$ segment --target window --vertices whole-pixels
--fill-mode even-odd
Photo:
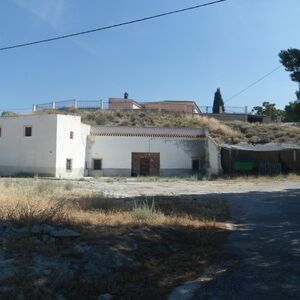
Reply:
[[[2,127],[0,127],[0,137],[2,137]]]
[[[72,131],[70,131],[70,139],[73,139],[74,137],[74,132]]]
[[[32,135],[32,126],[25,126],[25,137],[31,137]]]
[[[102,170],[102,160],[100,159],[94,159],[93,162],[93,169],[96,170]]]
[[[70,172],[72,171],[72,159],[66,159],[66,170]]]
[[[200,164],[199,160],[192,160],[192,168],[193,172],[198,172],[200,169]]]

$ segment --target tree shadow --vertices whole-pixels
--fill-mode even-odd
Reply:
[[[74,299],[94,299],[100,293],[110,293],[119,299],[164,299],[174,287],[187,281],[198,278],[210,265],[229,260],[236,260],[239,256],[239,263],[235,265],[210,283],[199,293],[199,298],[208,299],[218,296],[222,299],[257,299],[265,297],[294,296],[299,293],[300,223],[300,189],[292,189],[280,192],[214,193],[203,195],[156,196],[154,200],[158,209],[168,215],[183,216],[189,214],[196,218],[203,218],[210,221],[220,222],[229,220],[237,225],[228,239],[228,229],[213,226],[207,226],[196,228],[181,225],[177,223],[165,225],[150,225],[143,222],[139,224],[95,226],[81,228],[81,237],[77,240],[61,241],[48,245],[34,245],[26,266],[22,270],[27,270],[26,277],[17,273],[8,280],[14,282],[14,290],[8,293],[34,299],[40,297],[51,299],[58,294]],[[121,208],[130,211],[135,204],[145,202],[145,197],[130,197],[119,199],[100,199],[94,198],[76,199],[85,211],[99,209],[109,212]],[[12,259],[16,260],[25,249],[20,244],[17,249],[11,248],[9,253],[5,252],[5,260]],[[98,273],[91,279],[86,267],[94,264],[97,271],[106,266],[107,273]],[[61,277],[60,283],[54,286],[55,277],[66,268],[71,276]],[[0,230],[13,223],[14,219],[0,222]],[[46,285],[37,285],[39,278],[46,278]],[[49,265],[50,271],[46,273],[45,261],[55,262]],[[36,262],[36,253],[40,254],[44,261]],[[78,245],[88,250],[77,251]],[[9,294],[0,290],[0,296]],[[26,240],[36,237],[25,236]],[[153,201],[152,197],[148,197],[148,201]],[[15,238],[20,239],[19,232]]]

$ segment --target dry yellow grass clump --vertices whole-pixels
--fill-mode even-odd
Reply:
[[[160,199],[159,197],[148,199],[132,199],[131,201],[119,199],[109,199],[102,194],[98,194],[78,192],[73,192],[69,186],[60,186],[54,183],[48,182],[38,181],[34,184],[29,185],[18,183],[11,183],[8,181],[1,184],[0,205],[0,219],[30,225],[35,224],[48,223],[62,225],[106,227],[132,227],[143,224],[170,227],[174,226],[193,227],[217,226],[222,227],[222,223],[216,221],[216,217],[226,212],[226,205],[222,202],[215,202],[212,204],[196,204],[187,200],[180,201],[166,197]]]

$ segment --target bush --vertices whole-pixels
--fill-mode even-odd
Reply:
[[[153,199],[151,203],[150,204],[147,200],[141,203],[134,203],[134,207],[132,211],[132,214],[135,219],[139,221],[145,222],[152,221],[156,219],[163,214],[158,210],[155,207],[155,203]]]
[[[65,190],[67,191],[71,191],[73,188],[74,187],[72,183],[71,182],[67,182],[64,187]]]
[[[46,193],[53,193],[54,187],[53,183],[49,182],[40,182],[37,186],[36,188],[37,192],[41,194]]]

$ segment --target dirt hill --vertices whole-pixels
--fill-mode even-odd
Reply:
[[[179,113],[165,112],[152,112],[130,111],[87,111],[81,110],[79,111],[73,110],[68,113],[73,113],[81,115],[83,122],[92,125],[128,126],[165,127],[203,127],[208,129],[211,136],[220,144],[225,143],[236,144],[242,142],[254,144],[279,143],[296,143],[300,144],[300,128],[282,123],[280,124],[254,124],[237,121],[225,122],[203,116],[192,116]]]

